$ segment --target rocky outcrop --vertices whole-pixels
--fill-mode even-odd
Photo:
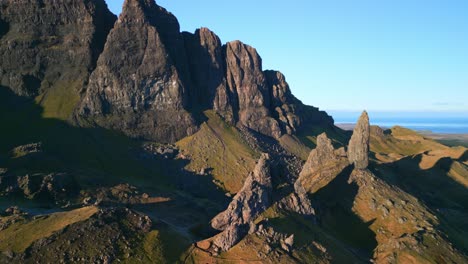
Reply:
[[[262,70],[262,60],[254,48],[239,41],[234,41],[226,44],[225,48],[226,64],[226,77],[228,86],[235,103],[232,107],[237,112],[236,118],[240,124],[263,134],[278,138],[281,136],[281,130],[277,121],[271,116],[270,109],[271,102],[265,76]]]
[[[262,59],[254,48],[239,41],[230,42],[223,46],[217,36],[206,28],[198,29],[194,34],[184,33],[184,37],[193,81],[198,97],[198,104],[215,110],[230,123],[246,127],[260,133],[277,138],[285,134],[294,134],[304,123],[315,124],[330,124],[334,121],[327,115],[316,108],[305,106],[293,96],[283,74],[276,71],[262,71]]]
[[[223,230],[223,232],[216,236],[214,242],[215,246],[223,250],[228,250],[245,236],[248,232],[250,226],[258,215],[265,211],[272,204],[272,185],[270,171],[269,158],[268,154],[262,154],[253,172],[246,180],[242,189],[236,194],[226,210],[214,217],[211,222],[212,227],[218,230]]]
[[[333,119],[324,112],[314,107],[304,105],[302,102],[292,95],[289,85],[286,81],[286,77],[281,72],[277,71],[268,70],[264,72],[269,89],[271,100],[271,105],[270,107],[274,117],[279,123],[283,134],[293,134],[305,126],[312,125],[321,125],[325,126],[333,124]]]
[[[96,70],[91,75],[87,91],[80,108],[81,116],[101,126],[122,131],[132,137],[151,139],[163,142],[172,142],[180,138],[191,134],[195,129],[195,122],[191,115],[186,109],[188,105],[188,94],[186,60],[182,37],[181,37],[177,20],[173,15],[157,5],[151,0],[126,0],[121,15],[110,33],[103,52],[98,61]]]
[[[213,241],[213,246],[215,247],[215,251],[227,251],[232,248],[232,247],[238,243],[247,235],[249,228],[247,225],[230,225],[221,233],[216,236],[215,237]]]
[[[311,151],[307,161],[304,166],[295,185],[296,189],[304,188],[307,192],[314,193],[329,183],[339,175],[349,164],[344,148],[335,149],[333,146],[331,141],[324,132],[317,137],[317,145],[315,149]]]
[[[218,36],[207,28],[199,28],[194,34],[186,32],[183,33],[184,39],[192,81],[194,89],[193,94],[194,104],[203,109],[214,109],[224,117],[229,122],[234,123],[232,104],[227,86],[225,75],[225,61],[223,51],[223,47]]]
[[[269,159],[270,159],[268,154],[262,154],[253,172],[246,180],[241,190],[236,194],[226,210],[212,219],[211,223],[212,227],[218,230],[225,230],[230,225],[243,225],[248,224],[271,205],[272,199],[272,185],[270,172]]]
[[[2,0],[0,4],[0,58],[0,85],[11,88],[16,94],[32,97],[52,91],[60,90],[64,94],[73,94],[68,98],[57,98],[68,100],[72,97],[79,98],[79,91],[85,87],[89,74],[95,66],[98,57],[103,48],[106,38],[116,19],[114,15],[109,11],[104,0],[86,1],[26,0],[22,1],[12,0]]]
[[[42,174],[44,173],[28,174],[19,176],[6,173],[5,175],[0,175],[0,196],[18,195],[30,199],[40,200],[48,202],[61,203],[67,203],[70,198],[78,194],[80,187],[71,175],[64,173],[58,173]]]
[[[369,161],[369,157],[370,131],[369,117],[365,110],[360,117],[354,129],[353,134],[349,143],[348,150],[348,154],[349,162],[353,164],[356,169],[366,169],[368,165]]]
[[[292,193],[284,198],[278,203],[278,207],[281,209],[307,216],[315,215],[315,211],[309,199],[305,190],[300,183],[294,185],[296,191]]]
[[[104,0],[90,1],[72,0],[66,3],[53,0],[36,1],[30,0],[22,1],[6,0],[1,2],[0,25],[0,85],[10,88],[18,94],[38,98],[49,117],[67,118],[74,112],[73,121],[83,126],[99,126],[120,131],[131,137],[162,142],[174,142],[195,132],[199,127],[202,111],[212,109],[219,113],[228,123],[249,129],[277,139],[286,134],[292,134],[305,125],[330,125],[334,122],[327,114],[312,107],[305,106],[293,96],[283,75],[275,71],[263,71],[261,58],[255,49],[239,41],[235,41],[222,45],[217,35],[203,27],[194,33],[181,33],[177,19],[153,0],[126,0],[118,21],[108,10]]]
[[[151,219],[147,216],[130,210],[125,208],[105,208],[99,210],[88,219],[74,223],[61,230],[55,232],[46,238],[34,241],[30,246],[27,253],[23,253],[15,254],[13,259],[9,260],[14,263],[31,262],[47,263],[53,261],[59,263],[74,263],[78,262],[93,263],[106,263],[119,262],[135,256],[133,250],[137,243],[154,228]],[[140,256],[134,259],[143,259],[143,255]]]

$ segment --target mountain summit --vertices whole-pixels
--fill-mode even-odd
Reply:
[[[161,141],[172,142],[195,132],[199,123],[201,110],[213,109],[230,123],[241,125],[263,134],[277,138],[286,133],[292,134],[302,123],[312,121],[330,123],[331,118],[313,108],[308,108],[292,96],[283,76],[279,72],[262,72],[262,60],[255,49],[238,41],[231,42],[222,46],[218,37],[207,28],[198,29],[195,34],[179,32],[179,24],[174,16],[151,1],[126,1],[121,15],[110,33],[104,50],[90,79],[89,87],[83,101],[79,115],[94,121],[103,126],[122,130],[128,135]]]
[[[75,1],[68,7],[45,0],[39,5],[37,1],[5,2],[2,14],[5,55],[3,61],[1,84],[12,89],[17,95],[39,96],[46,109],[56,107],[49,104],[51,93],[68,94],[74,100],[62,102],[71,98],[54,97],[54,105],[69,105],[65,108],[53,109],[58,115],[71,118],[73,109],[75,118],[82,125],[96,125],[121,131],[132,137],[167,142],[173,142],[196,132],[203,119],[202,111],[213,109],[229,122],[275,138],[296,132],[304,123],[331,124],[333,120],[325,113],[304,105],[292,95],[283,75],[279,72],[262,70],[262,60],[255,49],[236,40],[222,45],[218,37],[208,29],[202,28],[193,33],[181,33],[178,21],[172,14],[152,1],[126,0],[118,20],[113,24],[114,18],[102,1],[91,2]],[[69,12],[81,18],[88,16],[90,23],[79,25]],[[33,13],[40,22],[18,19]],[[16,38],[19,34],[30,36],[30,39]],[[68,50],[69,58],[62,55],[63,50]],[[30,45],[37,40],[39,45]],[[72,90],[70,83],[76,84]]]

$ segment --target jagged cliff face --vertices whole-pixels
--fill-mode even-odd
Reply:
[[[56,90],[63,90],[77,98],[80,90],[84,88],[89,76],[103,48],[107,34],[112,27],[116,18],[107,8],[104,0],[90,1],[65,1],[45,0],[41,1],[25,0],[1,0],[0,5],[0,69],[0,85],[8,87],[13,90],[16,94],[33,97]]]
[[[2,57],[0,76],[1,85],[9,87],[18,94],[34,97],[40,95],[44,105],[52,105],[52,117],[63,116],[67,118],[74,109],[76,119],[80,125],[95,125],[121,131],[132,137],[165,142],[173,142],[195,132],[198,128],[204,110],[212,109],[218,112],[228,123],[246,127],[262,134],[276,138],[296,132],[304,124],[330,124],[334,121],[325,113],[304,105],[292,95],[283,75],[275,71],[263,71],[261,58],[255,49],[236,40],[223,45],[217,35],[204,27],[193,33],[181,33],[177,18],[151,0],[126,0],[121,14],[116,22],[103,0],[95,1],[70,1],[66,3],[48,0],[43,1],[2,1],[0,20],[0,53]]]
[[[109,35],[103,52],[100,57],[96,68],[91,76],[86,94],[80,107],[79,114],[101,126],[123,131],[127,134],[132,136],[164,141],[173,141],[192,133],[196,123],[187,111],[188,89],[185,79],[187,73],[184,62],[186,58],[177,20],[174,16],[151,1],[127,0],[119,18]]]
[[[231,104],[225,76],[225,62],[224,58],[223,47],[219,38],[215,33],[206,28],[202,28],[193,33],[183,32],[185,46],[187,51],[188,63],[190,70],[192,83],[194,87],[194,94],[193,103],[198,107],[202,109],[212,108],[222,114],[227,120],[232,121],[233,117],[232,115],[233,111]]]

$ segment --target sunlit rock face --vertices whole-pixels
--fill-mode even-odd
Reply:
[[[353,164],[356,169],[366,169],[369,163],[369,157],[370,131],[369,117],[365,110],[360,117],[354,129],[352,137],[349,143],[348,152],[349,162]]]
[[[109,35],[104,50],[90,79],[87,91],[80,108],[80,114],[101,126],[120,130],[131,136],[170,142],[190,134],[195,130],[195,122],[190,114],[186,109],[188,105],[188,99],[187,74],[185,51],[177,20],[173,15],[151,1],[126,0],[122,13]]]

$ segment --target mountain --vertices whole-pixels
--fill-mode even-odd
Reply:
[[[284,77],[280,73],[262,70],[262,61],[255,49],[238,41],[230,42],[223,46],[218,37],[207,28],[198,29],[195,33],[181,33],[177,19],[170,13],[157,5],[152,1],[126,1],[120,17],[109,34],[105,47],[89,80],[88,88],[77,113],[77,115],[101,126],[118,130],[132,137],[167,142],[174,142],[197,131],[203,117],[202,111],[213,109],[230,123],[247,127],[257,132],[277,138],[286,133],[290,134],[301,126],[301,122],[332,122],[330,117],[314,108],[308,108],[292,96]]]
[[[352,133],[334,126],[332,117],[317,108],[305,105],[293,95],[284,75],[275,70],[263,70],[261,57],[254,48],[236,40],[223,45],[216,33],[202,27],[193,33],[182,32],[175,16],[151,0],[126,0],[119,18],[111,13],[103,0],[0,0],[0,122],[2,127],[0,137],[0,263],[242,263],[247,262],[270,263],[463,263],[468,261],[468,190],[468,149],[444,145],[402,127],[386,130],[370,125],[368,113],[364,112]]]

